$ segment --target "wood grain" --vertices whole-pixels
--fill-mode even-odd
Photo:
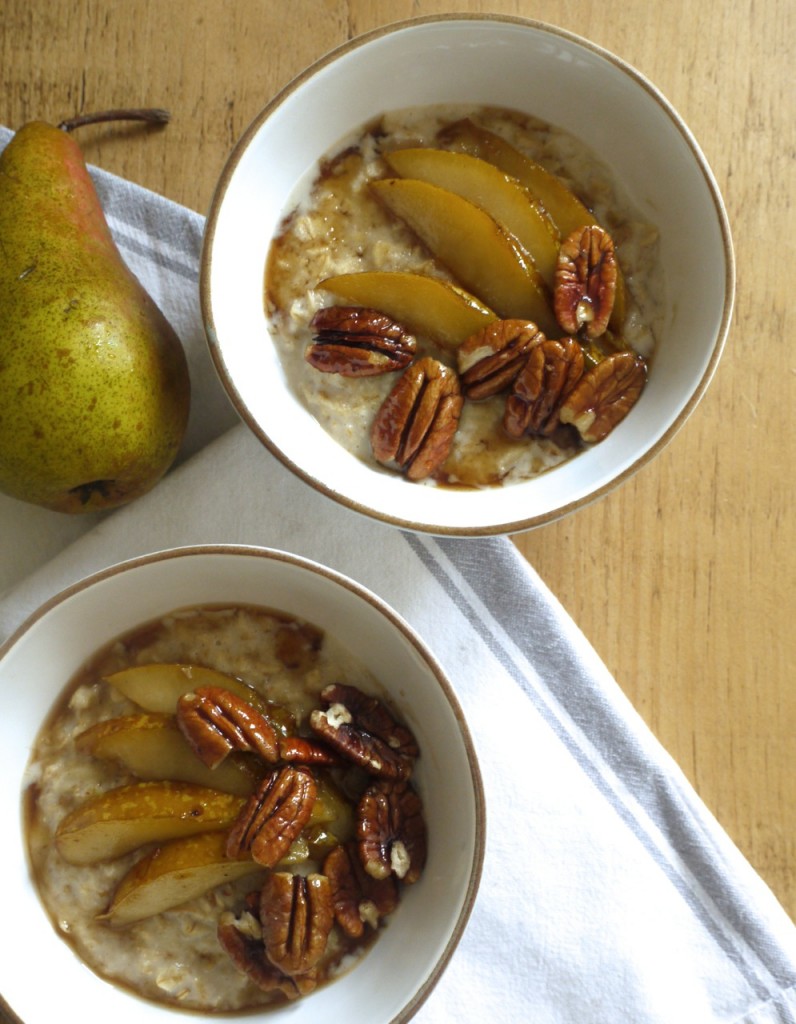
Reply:
[[[795,834],[796,778],[791,767],[796,710],[793,586],[796,579],[796,536],[793,507],[796,316],[789,277],[795,261],[792,39],[796,38],[796,7],[788,0],[716,0],[711,4],[626,0],[620,5],[583,0],[448,3],[425,0],[277,0],[255,4],[229,0],[127,0],[113,5],[94,0],[4,0],[0,24],[0,65],[3,70],[0,121],[14,128],[33,118],[56,120],[76,112],[122,105],[166,106],[174,117],[166,130],[102,127],[80,130],[88,160],[204,213],[209,207],[216,179],[234,142],[272,95],[314,59],[355,35],[403,18],[456,11],[505,13],[544,20],[579,33],[626,59],[659,87],[689,124],[710,162],[727,203],[739,263],[736,313],[725,354],[705,399],[666,450],[619,490],[567,519],[515,538],[519,548],[582,628],[636,708],[791,915],[796,916]]]

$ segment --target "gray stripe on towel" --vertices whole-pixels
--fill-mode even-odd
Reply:
[[[561,721],[565,716],[575,723],[617,778],[638,797],[638,802],[703,885],[717,911],[737,934],[744,937],[750,951],[778,986],[793,986],[796,980],[788,958],[772,945],[769,933],[758,929],[758,923],[749,916],[748,908],[735,901],[715,863],[692,840],[692,817],[664,776],[650,773],[650,761],[625,729],[617,726],[609,708],[580,670],[563,646],[540,644],[546,633],[559,628],[546,606],[530,602],[522,608],[516,605],[516,590],[507,605],[505,580],[516,578],[517,566],[513,550],[499,537],[479,541],[478,557],[474,557],[473,541],[438,537],[424,539],[404,532],[404,538],[490,650],[532,702],[540,714],[674,886],[699,921],[733,963],[757,997],[768,1001],[773,996],[750,959],[708,910],[686,877],[661,855],[632,808],[607,786],[585,745],[579,745]],[[498,636],[477,613],[440,561],[427,548],[435,543],[462,576],[500,626],[531,664],[549,664],[550,672],[544,682],[555,701],[557,713],[537,693]],[[578,686],[578,700],[561,701],[560,688]],[[794,1022],[789,1010],[782,1022]],[[484,564],[491,565],[491,573],[483,574]]]

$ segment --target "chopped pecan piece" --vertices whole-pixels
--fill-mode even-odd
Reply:
[[[534,348],[514,382],[511,393],[507,396],[503,422],[504,428],[511,437],[520,438],[526,433],[548,435],[558,426],[560,406],[584,372],[584,357],[582,347],[574,338],[567,336],[559,340],[547,338]]]
[[[394,874],[405,883],[412,883],[418,879],[425,864],[427,849],[427,836],[421,799],[415,790],[405,781],[378,780],[366,789],[359,802],[357,814],[357,838],[359,854],[365,871],[374,879],[382,879]]]
[[[345,759],[359,766],[370,774],[391,779],[409,778],[418,749],[415,738],[407,728],[398,724],[383,704],[375,698],[369,698],[356,688],[337,684],[325,689],[321,696],[326,708],[312,711],[309,720],[310,729]]]
[[[544,335],[532,321],[518,319],[494,320],[465,340],[458,349],[457,356],[462,390],[466,398],[473,400],[485,399],[509,387],[522,369],[531,350],[544,340]]]
[[[234,860],[249,855],[259,864],[270,869],[282,860],[309,820],[316,797],[317,787],[311,772],[299,767],[286,766],[269,774],[243,807],[227,838],[226,853]]]
[[[397,908],[399,900],[397,878],[392,874],[383,879],[375,879],[365,872],[354,844],[337,845],[324,860],[323,873],[329,878],[335,919],[340,928],[351,938],[360,938],[364,933],[366,925],[376,928],[380,919],[389,915]]]
[[[277,760],[277,733],[265,717],[242,698],[220,687],[208,686],[182,696],[178,702],[176,712],[177,724],[191,747],[203,763],[211,768],[217,767],[231,751],[254,752],[271,764]]]
[[[578,430],[583,440],[594,444],[604,439],[627,414],[638,399],[646,383],[646,362],[632,351],[612,353],[586,372],[561,406],[559,414],[560,422],[573,424]]]
[[[323,372],[337,373],[349,377],[373,376],[405,368],[413,359],[416,349],[416,339],[388,316],[376,310],[362,307],[332,306],[318,310],[311,321],[311,326],[316,332],[313,343],[307,350],[305,358],[314,367]]]
[[[613,309],[616,293],[618,268],[613,242],[609,234],[598,225],[589,225],[575,230],[562,242],[554,275],[554,306],[556,317],[563,330],[574,335],[582,330],[588,340],[593,340],[605,332]]]
[[[315,968],[325,952],[334,919],[330,883],[325,875],[313,873],[306,876],[287,872],[274,872],[267,877],[260,895],[260,920],[266,956],[271,963],[285,974],[294,977],[307,974]]]
[[[290,1000],[309,993],[317,985],[317,973],[311,972],[294,978],[285,974],[266,959],[259,913],[259,893],[251,893],[246,901],[246,909],[236,917],[232,912],[225,912],[220,918],[217,930],[219,943],[241,973],[245,974],[257,987],[266,992],[280,992]]]
[[[378,462],[404,471],[408,479],[415,481],[427,478],[440,468],[448,456],[458,424],[463,402],[456,371],[431,357],[423,357],[407,369],[382,404],[372,424],[370,436],[373,453]]]

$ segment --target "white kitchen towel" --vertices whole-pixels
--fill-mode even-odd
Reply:
[[[225,542],[263,545],[313,558],[363,583],[394,607],[428,644],[451,679],[469,721],[483,774],[488,812],[487,847],[481,886],[468,928],[442,979],[416,1017],[418,1024],[531,1022],[535,1024],[747,1024],[796,1023],[796,929],[773,896],[697,797],[681,772],[649,732],[582,634],[507,538],[445,539],[416,535],[376,523],[337,505],[294,477],[239,423],[215,377],[201,325],[198,297],[198,264],[203,224],[200,216],[108,174],[95,172],[103,204],[124,256],[169,317],[186,345],[194,384],[194,403],[188,439],[179,465],[147,496],[117,512],[78,521],[7,500],[0,502],[0,644],[41,601],[84,576],[123,559],[172,546]]]

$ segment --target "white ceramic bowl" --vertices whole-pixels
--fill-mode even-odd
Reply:
[[[0,958],[0,1002],[25,1024],[46,1024],[63,1014],[64,999],[82,1024],[137,1024],[179,1019],[174,1011],[139,999],[93,975],[55,933],[35,892],[24,850],[20,805],[30,748],[44,718],[69,679],[97,649],[129,629],[172,609],[206,603],[243,603],[265,605],[309,620],[339,640],[372,671],[417,735],[421,750],[415,776],[423,798],[429,830],[429,858],[421,879],[406,890],[400,907],[363,961],[344,976],[293,1005],[246,1017],[281,1022],[345,1021],[349,1024],[396,1024],[412,1017],[440,976],[465,927],[478,887],[484,846],[485,815],[480,774],[469,734],[453,689],[428,650],[403,620],[363,587],[315,563],[266,549],[216,546],[162,552],[114,566],[66,590],[41,607],[0,650],[0,818],[6,822],[0,856],[8,941]],[[218,1016],[214,1020],[241,1020],[240,1016]]]
[[[686,125],[658,90],[621,59],[566,31],[513,17],[453,15],[420,19],[377,30],[332,52],[303,73],[266,106],[236,146],[223,173],[208,218],[201,278],[203,314],[212,355],[221,379],[240,415],[265,445],[307,483],[352,509],[412,530],[455,535],[480,535],[521,530],[549,522],[609,491],[663,448],[695,407],[716,367],[730,323],[734,293],[734,264],[730,234],[721,196],[705,159]],[[412,485],[399,476],[370,468],[337,446],[287,388],[263,311],[263,272],[268,246],[298,182],[345,136],[384,110],[446,102],[500,105],[532,114],[579,137],[613,170],[641,214],[661,230],[660,261],[669,300],[648,385],[633,413],[602,443],[544,476],[510,487],[468,491]]]

